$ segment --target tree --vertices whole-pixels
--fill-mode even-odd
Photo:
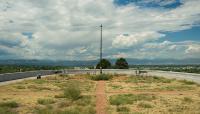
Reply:
[[[120,58],[116,60],[115,67],[118,69],[128,69],[129,67],[128,63],[127,63],[126,59],[122,58]]]
[[[102,59],[101,62],[102,69],[107,69],[111,68],[111,63],[106,59]],[[98,70],[100,67],[100,62],[99,62],[96,67]]]

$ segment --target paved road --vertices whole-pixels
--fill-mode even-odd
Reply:
[[[2,82],[14,80],[26,78],[35,77],[39,74],[43,76],[44,75],[50,75],[56,73],[54,71],[50,70],[40,70],[38,71],[34,71],[22,72],[10,73],[0,74],[0,82]]]
[[[163,71],[148,70],[146,75],[151,76],[160,76],[168,78],[172,78],[183,79],[190,80],[195,82],[200,83],[200,74],[188,73],[175,72]],[[0,82],[2,82],[14,80],[26,78],[32,77],[36,77],[38,75],[36,74],[47,75],[55,74],[55,71],[49,70],[40,70],[42,71],[38,71],[24,72],[14,73],[0,74]],[[107,69],[102,71],[105,73],[118,74],[122,74],[135,75],[136,71],[134,70],[128,69],[124,70],[120,69]],[[64,70],[63,72],[66,74],[96,74],[100,72],[97,70]]]

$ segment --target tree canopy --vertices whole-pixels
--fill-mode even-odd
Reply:
[[[110,64],[109,60],[105,59],[102,59],[101,62],[102,69],[107,69],[111,68],[111,62]],[[100,62],[99,62],[96,67],[98,70],[100,67]]]
[[[128,61],[127,63],[126,59],[122,58],[120,58],[116,60],[115,67],[118,69],[128,69],[129,68]]]

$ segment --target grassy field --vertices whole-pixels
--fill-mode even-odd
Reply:
[[[97,81],[93,80],[101,80],[102,78],[92,76],[80,75],[69,76],[67,75],[54,75],[38,80],[27,80],[13,84],[8,85],[0,86],[0,114],[65,114],[95,114],[95,103],[96,101],[95,92]],[[109,76],[109,78],[103,77],[106,81],[106,94],[108,103],[107,108],[107,113],[110,114],[200,114],[200,85],[190,81],[182,80],[169,79],[157,77],[143,77],[133,76],[120,75],[116,76]]]

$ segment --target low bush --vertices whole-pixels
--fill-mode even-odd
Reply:
[[[81,93],[80,88],[76,85],[70,85],[72,86],[68,86],[68,87],[64,89],[64,94],[65,98],[68,98],[73,100],[73,101],[77,100],[81,97]]]
[[[56,102],[52,99],[38,99],[38,101],[37,101],[39,104],[46,105],[55,103]]]
[[[109,80],[113,78],[113,76],[111,75],[103,74],[99,74],[101,75],[96,75],[90,76],[90,79],[97,81],[102,80]]]

